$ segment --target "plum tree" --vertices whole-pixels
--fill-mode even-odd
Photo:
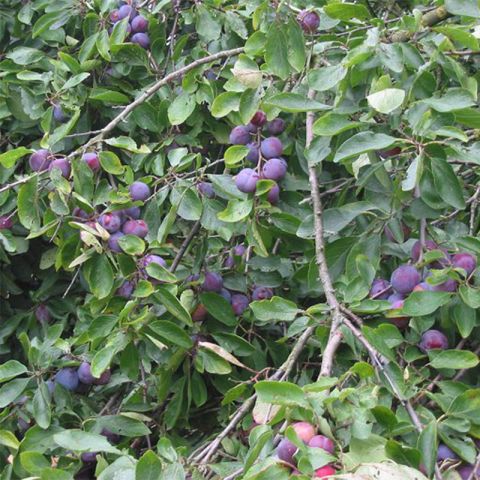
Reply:
[[[235,179],[235,183],[238,189],[242,192],[247,193],[251,193],[255,192],[257,184],[260,178],[257,172],[252,169],[248,168],[244,168],[236,175]]]
[[[139,200],[140,201],[145,201],[151,194],[149,186],[143,182],[139,181],[134,181],[129,187],[130,197],[135,201]]]
[[[395,270],[392,274],[390,282],[393,289],[398,293],[403,294],[407,294],[413,291],[414,287],[421,281],[420,275],[416,268],[410,265],[402,265]]]
[[[448,348],[448,340],[446,336],[441,332],[437,330],[431,329],[433,330],[428,330],[422,334],[421,340],[419,344],[419,348],[423,351],[426,352],[433,349],[441,349],[443,350]]]

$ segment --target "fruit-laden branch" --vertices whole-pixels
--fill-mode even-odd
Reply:
[[[248,398],[232,418],[228,425],[220,432],[212,442],[210,442],[195,455],[190,457],[189,460],[198,464],[205,465],[212,457],[219,447],[222,440],[231,432],[254,405],[256,398],[256,393]],[[290,354],[284,363],[268,380],[275,381],[283,381],[287,379],[303,349],[306,343],[315,330],[314,325],[307,328],[297,340]]]
[[[337,299],[335,293],[326,261],[325,252],[325,246],[323,228],[323,208],[315,165],[309,165],[309,180],[311,188],[311,194],[313,205],[314,224],[315,236],[315,249],[316,261],[319,272],[319,278],[324,291],[327,303],[331,310],[332,321],[329,338],[322,357],[322,361],[320,371],[320,376],[330,376],[333,366],[333,358],[335,353],[341,342],[343,336],[339,327],[342,324],[344,317]],[[314,116],[313,112],[307,112],[306,119],[306,149],[308,149],[313,139],[313,128]],[[308,98],[313,99],[315,95],[315,91],[311,90],[308,93]]]
[[[160,80],[156,82],[143,92],[138,98],[128,105],[112,120],[103,128],[101,130],[99,134],[87,142],[82,148],[84,150],[93,145],[101,141],[107,133],[114,129],[117,125],[129,115],[135,108],[143,103],[151,97],[161,88],[170,82],[178,78],[191,70],[196,68],[201,65],[213,62],[220,59],[238,55],[244,51],[244,47],[240,47],[234,49],[222,51],[196,60],[193,62],[181,68],[170,73]]]
[[[426,13],[422,17],[421,22],[422,26],[426,27],[430,27],[435,25],[446,19],[452,15],[445,9],[446,8],[442,6]],[[392,43],[399,42],[406,42],[411,39],[414,35],[414,33],[405,31],[399,31],[394,33],[390,36],[390,40]]]

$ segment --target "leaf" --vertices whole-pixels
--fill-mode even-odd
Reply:
[[[226,209],[218,213],[218,218],[223,221],[230,223],[235,223],[240,221],[248,217],[253,207],[253,199],[248,198],[244,200],[230,200],[227,205]]]
[[[15,360],[8,360],[8,361],[0,365],[0,383],[11,379],[17,376],[27,372],[27,368],[21,363]]]
[[[340,81],[344,79],[348,71],[343,65],[339,64],[338,65],[323,67],[318,69],[314,69],[309,71],[307,76],[309,87],[317,91],[326,91],[331,89],[337,85]]]
[[[110,104],[116,104],[120,105],[124,104],[128,104],[130,100],[125,94],[115,91],[100,87],[98,87],[91,90],[89,98],[92,100],[95,100]]]
[[[318,111],[327,110],[333,108],[328,105],[309,99],[303,95],[295,93],[280,93],[265,100],[265,104],[279,109],[286,112],[294,113],[298,113],[312,111]]]
[[[352,18],[363,20],[370,18],[370,14],[368,10],[364,5],[349,3],[333,3],[324,7],[324,11],[329,17],[346,21],[351,21]]]
[[[305,407],[307,403],[305,398],[305,394],[301,388],[295,384],[288,382],[266,381],[257,382],[254,387],[260,401],[268,404]]]
[[[168,117],[171,125],[179,125],[185,122],[190,116],[193,112],[195,108],[196,104],[195,100],[195,96],[187,92],[183,92],[182,94],[176,97],[170,105],[168,109]]]
[[[103,29],[99,33],[96,40],[96,47],[98,51],[102,58],[108,62],[110,62],[111,58],[110,51],[110,41],[107,30]]]
[[[35,63],[44,58],[45,54],[41,51],[37,49],[28,47],[18,47],[9,52],[5,56],[10,59],[15,63],[19,65],[28,65],[30,66]]]
[[[130,456],[122,456],[109,465],[98,475],[97,480],[136,480],[135,472],[136,464],[132,460]]]
[[[367,131],[365,132],[358,133],[344,142],[338,149],[334,158],[334,162],[339,162],[351,158],[367,152],[386,149],[391,146],[396,142],[396,138],[380,133],[377,134],[372,132]]]
[[[144,422],[150,421],[149,417],[141,416],[136,413],[128,413],[126,412],[119,415],[107,415],[98,418],[97,423],[101,427],[106,428],[115,434],[128,437],[136,437],[150,434],[151,432]]]
[[[421,177],[423,172],[423,154],[421,154],[416,156],[409,166],[407,170],[407,174],[406,178],[402,182],[402,191],[410,191],[414,189],[420,182]]]
[[[478,424],[480,421],[480,389],[470,389],[457,396],[449,406],[445,414],[459,418],[468,419],[468,420]]]
[[[228,362],[242,368],[247,368],[246,366],[227,351],[218,345],[209,342],[203,341],[198,342],[199,347],[205,348],[212,351],[219,356]]]
[[[232,70],[234,77],[243,85],[249,88],[256,89],[260,84],[262,80],[262,75],[256,62],[248,57],[247,55],[241,54],[238,58]]]
[[[243,158],[245,158],[249,151],[249,148],[243,145],[233,145],[228,148],[225,152],[224,157],[225,165],[229,168],[233,168],[239,164]]]
[[[227,115],[233,111],[238,111],[240,102],[240,94],[235,92],[223,92],[215,98],[212,104],[211,109],[211,113],[214,117],[219,118],[223,117]]]
[[[150,149],[145,145],[140,146],[142,147],[137,147],[136,143],[132,138],[124,136],[119,136],[121,137],[116,137],[105,140],[105,142],[109,145],[135,153],[150,153]]]
[[[358,468],[354,474],[350,474],[336,475],[335,478],[339,480],[428,480],[422,473],[415,469],[402,465],[391,462],[389,463],[374,463],[362,465]]]
[[[218,294],[211,292],[206,292],[201,294],[200,299],[201,302],[210,314],[219,321],[224,324],[228,326],[233,326],[237,325],[238,321],[234,314],[231,304],[225,298]]]
[[[480,7],[477,1],[473,0],[445,0],[445,7],[447,11],[453,15],[458,15],[477,18],[480,18]]]
[[[166,341],[174,344],[186,349],[192,348],[193,342],[188,334],[179,326],[170,321],[162,320],[148,324],[148,328],[152,331]]]
[[[405,98],[405,91],[400,89],[392,88],[387,88],[387,89],[379,91],[368,96],[367,100],[370,106],[376,110],[381,113],[388,114],[392,112],[402,105]]]
[[[25,452],[20,452],[20,462],[22,466],[25,470],[33,475],[39,475],[44,469],[49,467],[50,463],[45,456],[38,452],[30,451]]]
[[[138,461],[135,468],[135,480],[159,480],[162,469],[162,462],[153,451],[147,450]]]
[[[434,312],[443,305],[445,305],[451,299],[451,294],[447,292],[424,291],[422,292],[412,292],[405,301],[404,305],[401,311],[404,315],[415,317],[428,315]]]
[[[35,230],[39,228],[40,222],[38,208],[38,177],[34,177],[26,183],[20,187],[18,194],[17,200],[18,214],[20,221],[25,228]]]
[[[165,287],[159,286],[154,296],[158,299],[173,316],[181,321],[187,325],[192,326],[192,321],[191,317],[189,313],[183,306],[177,298]]]
[[[265,322],[276,321],[274,322],[283,321],[293,321],[300,312],[295,303],[284,298],[276,296],[273,296],[271,299],[251,302],[250,306],[256,318],[261,321]]]
[[[121,453],[110,444],[108,440],[103,436],[96,434],[76,429],[70,429],[54,434],[53,439],[57,445],[70,451],[79,452],[105,452],[117,454]]]
[[[0,388],[0,408],[4,408],[11,404],[15,400],[20,396],[26,387],[30,379],[21,378],[12,380],[7,383]]]
[[[146,268],[148,275],[164,283],[176,283],[178,280],[175,275],[170,272],[164,267],[152,261]]]
[[[423,100],[422,102],[439,112],[450,112],[460,110],[475,105],[475,100],[468,90],[460,88],[449,88],[444,95]]]
[[[421,453],[421,457],[422,463],[425,467],[429,476],[433,474],[437,458],[437,449],[438,445],[437,434],[437,421],[431,421],[422,431],[419,436],[417,446]]]
[[[436,189],[441,198],[456,209],[464,209],[466,205],[464,199],[462,189],[459,180],[455,174],[451,165],[445,160],[438,158],[433,158],[431,162],[432,172]]]
[[[100,299],[107,297],[112,290],[114,283],[114,276],[112,267],[107,257],[103,255],[96,255],[96,256],[87,261],[84,268],[88,283],[93,294]]]
[[[10,150],[4,153],[0,154],[0,164],[4,167],[8,169],[13,167],[18,159],[34,151],[24,147],[18,147],[18,148]]]
[[[301,72],[305,66],[306,58],[305,43],[303,33],[301,28],[298,22],[290,18],[287,29],[288,55],[288,59],[290,64],[297,72]]]
[[[267,34],[265,49],[265,55],[264,55],[267,66],[269,72],[283,80],[287,78],[290,72],[290,65],[288,59],[288,47],[286,33],[283,29],[274,24],[272,24]]]
[[[433,351],[429,352],[429,356],[431,359],[430,364],[433,368],[442,369],[440,368],[457,369],[467,369],[476,367],[480,362],[478,357],[474,352],[463,350],[446,350],[439,352]]]
[[[136,255],[138,256],[143,254],[145,250],[146,246],[144,240],[134,235],[126,235],[119,238],[118,242],[122,250],[126,253],[130,255]]]
[[[0,445],[2,445],[10,449],[17,450],[18,450],[19,446],[20,446],[20,442],[12,432],[7,430],[0,430]]]
[[[47,385],[42,381],[36,391],[33,400],[33,414],[36,422],[42,429],[46,429],[50,426],[51,420],[50,395]]]
[[[116,175],[122,174],[125,170],[125,168],[116,154],[112,152],[108,151],[103,151],[99,153],[99,158],[102,169],[109,173]]]
[[[313,126],[313,131],[315,135],[324,136],[334,136],[357,127],[362,126],[362,122],[355,122],[349,120],[347,115],[338,114],[329,112],[316,120]]]

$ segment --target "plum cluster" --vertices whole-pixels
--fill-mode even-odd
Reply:
[[[105,385],[109,383],[111,376],[110,368],[104,371],[99,378],[94,377],[91,372],[91,365],[87,362],[82,362],[78,368],[70,367],[66,367],[61,369],[55,374],[54,379],[47,382],[47,386],[52,393],[55,385],[58,384],[67,390],[81,393],[85,392],[85,389],[92,385]]]
[[[149,21],[143,16],[131,5],[123,3],[118,8],[110,12],[109,18],[113,25],[126,18],[128,18],[127,29],[127,34],[131,35],[130,40],[131,42],[139,45],[144,49],[148,49],[150,45],[150,39],[148,33]]]
[[[335,446],[333,441],[329,438],[323,435],[318,435],[313,425],[307,422],[297,422],[291,425],[298,437],[306,446],[314,448],[319,448],[333,455],[335,451]],[[292,469],[294,474],[300,473],[296,469],[297,462],[294,457],[298,449],[296,445],[286,438],[283,438],[278,445],[276,451],[278,458],[289,465]],[[335,475],[336,471],[331,465],[327,465],[316,470],[314,474],[314,478],[323,478]]]
[[[267,195],[267,200],[273,205],[279,202],[280,189],[278,182],[285,177],[287,170],[287,161],[282,157],[283,151],[282,141],[276,136],[282,133],[285,129],[285,121],[278,117],[267,123],[267,115],[262,111],[257,111],[248,124],[234,127],[230,133],[229,140],[231,145],[244,145],[249,149],[245,159],[255,168],[247,167],[239,171],[235,178],[235,183],[238,189],[245,193],[252,193],[256,191],[258,181],[263,179],[272,181],[272,186]],[[265,127],[269,136],[263,138],[261,130]]]
[[[219,294],[229,302],[235,315],[240,317],[249,306],[251,301],[263,300],[272,298],[274,294],[273,289],[263,286],[253,286],[250,297],[244,294],[231,291],[224,287],[223,276],[217,272],[207,271],[204,275],[203,283],[199,283],[200,279],[200,274],[194,274],[187,277],[186,282],[198,287],[198,293],[207,292],[213,292]],[[205,320],[208,315],[208,311],[202,303],[198,303],[193,310],[191,314],[194,321],[201,322]],[[239,245],[231,250],[238,253],[242,251]],[[243,253],[245,251],[243,245]]]

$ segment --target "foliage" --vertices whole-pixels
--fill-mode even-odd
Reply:
[[[348,479],[460,478],[457,467],[478,463],[480,431],[479,322],[480,292],[475,258],[480,254],[478,202],[479,133],[478,80],[480,6],[477,0],[321,1],[315,3],[253,0],[193,2],[146,0],[135,6],[148,21],[148,34],[134,38],[129,17],[119,18],[117,0],[2,0],[0,7],[0,308],[0,455],[1,479],[207,479],[284,480],[294,476],[293,469],[274,455],[280,431],[294,446],[298,478],[307,479],[328,463]],[[275,133],[271,123],[245,138],[278,135],[288,165],[286,175],[278,161],[266,179],[240,169],[255,166],[247,159],[252,147],[230,137],[232,128],[248,124],[257,111],[265,111],[268,121],[283,118],[286,130]],[[420,289],[405,288],[406,298],[392,300],[369,293],[375,278],[387,278],[408,261],[423,275]],[[291,424],[302,419],[335,442],[334,456],[306,445]],[[279,156],[274,143],[259,148],[265,158]],[[451,458],[436,459],[439,443],[451,448]],[[115,236],[114,220],[121,210],[124,235]],[[473,269],[455,257],[459,252],[472,254]],[[404,270],[398,270],[394,284],[411,281]],[[54,155],[59,168],[44,168]],[[85,363],[80,383],[76,370]]]

